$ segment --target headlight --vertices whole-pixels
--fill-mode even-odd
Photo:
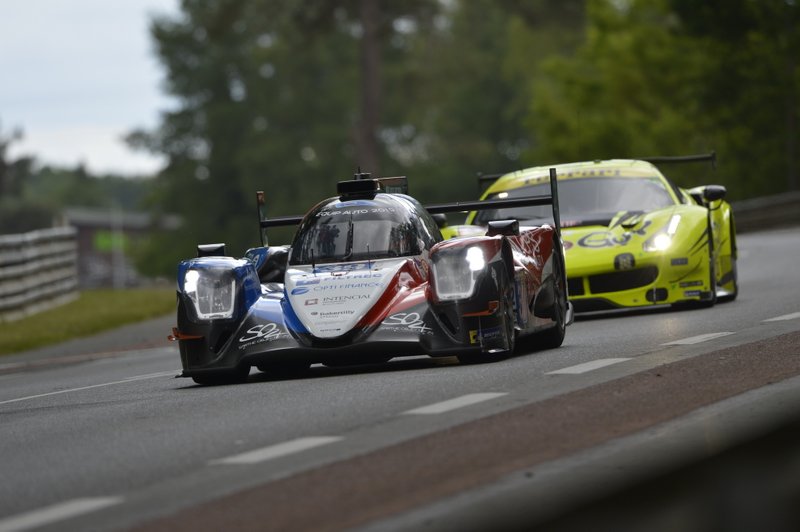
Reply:
[[[665,230],[654,235],[645,242],[643,246],[644,250],[649,252],[660,251],[666,251],[672,244],[673,237],[677,231],[678,226],[681,218],[679,214],[675,214],[671,218],[669,223]]]
[[[654,237],[650,239],[645,243],[644,247],[646,251],[665,251],[670,247],[672,242],[672,238],[668,234],[664,233],[657,233]]]
[[[471,297],[474,291],[477,279],[485,268],[486,263],[483,251],[480,247],[475,246],[462,250],[444,252],[435,256],[433,263],[433,275],[436,295],[442,300],[450,300],[465,299]]]
[[[207,320],[232,318],[235,308],[236,280],[234,274],[229,270],[201,269],[189,269],[184,276],[183,291],[189,297],[193,304],[198,317]]]

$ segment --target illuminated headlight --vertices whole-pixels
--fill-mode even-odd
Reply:
[[[666,251],[672,245],[673,237],[677,231],[681,216],[675,213],[671,218],[669,223],[665,231],[656,234],[645,242],[643,247],[645,251],[653,252],[654,251]]]
[[[433,272],[436,295],[442,300],[452,300],[465,299],[471,297],[474,291],[477,280],[486,265],[484,254],[480,247],[472,246],[465,251],[443,253],[436,256],[433,263]]]
[[[668,234],[664,233],[658,233],[644,244],[644,249],[647,251],[665,251],[670,247],[672,242],[672,238]]]
[[[235,308],[236,280],[232,272],[227,270],[201,269],[203,270],[190,269],[185,273],[183,288],[184,293],[189,297],[193,304],[198,317],[207,320],[232,318]]]

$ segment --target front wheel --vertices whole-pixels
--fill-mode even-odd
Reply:
[[[736,299],[738,295],[738,281],[737,262],[736,241],[735,228],[732,216],[729,222],[730,246],[731,250],[730,259],[730,270],[728,274],[723,273],[720,283],[724,290],[717,300],[721,301],[732,301]],[[729,284],[729,288],[724,287]]]

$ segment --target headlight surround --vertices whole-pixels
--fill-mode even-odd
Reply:
[[[467,299],[473,295],[478,279],[486,266],[484,251],[478,246],[472,246],[466,249],[449,250],[436,254],[433,259],[433,277],[436,297],[441,300],[452,300]]]
[[[205,320],[224,319],[229,319],[233,317],[235,311],[236,291],[236,277],[233,271],[226,269],[217,269],[209,268],[197,269],[191,268],[185,272],[183,284],[183,292],[189,298],[193,305],[198,318]]]
[[[681,217],[679,214],[674,214],[671,218],[666,228],[650,237],[643,245],[643,249],[648,252],[661,252],[665,251],[671,247],[675,233],[677,232]]]

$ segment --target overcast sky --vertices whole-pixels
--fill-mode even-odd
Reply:
[[[177,14],[179,0],[3,0],[0,15],[0,132],[7,137],[16,128],[23,129],[24,139],[11,145],[11,155],[30,154],[42,163],[74,166],[81,162],[93,173],[112,172],[132,175],[156,171],[163,164],[160,159],[128,149],[121,138],[135,128],[153,128],[159,123],[159,113],[173,105],[161,89],[164,72],[156,59],[148,30],[149,20],[153,14]]]

